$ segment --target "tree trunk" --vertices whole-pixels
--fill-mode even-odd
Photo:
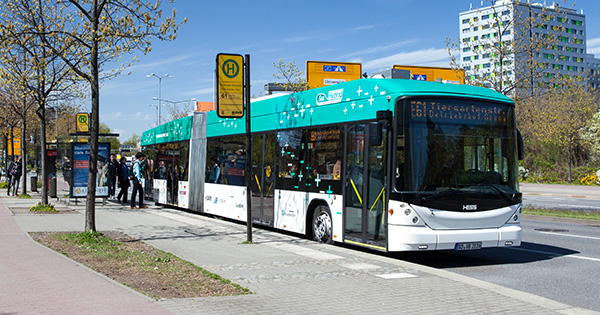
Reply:
[[[569,140],[568,147],[568,182],[571,183],[572,179],[572,163],[571,152],[572,148],[571,143]]]
[[[24,113],[22,121],[21,140],[21,153],[22,173],[22,177],[20,182],[22,183],[22,194],[27,194],[27,163],[26,138],[26,117]],[[17,190],[18,192],[18,188],[17,186]]]
[[[85,231],[96,231],[95,220],[95,204],[96,190],[98,143],[99,115],[99,80],[98,57],[98,25],[99,23],[98,0],[93,0],[92,35],[92,44],[90,60],[91,72],[91,96],[92,106],[90,122],[91,122],[90,131],[90,154],[87,199],[86,202],[86,214]]]
[[[40,119],[40,124],[41,128],[40,132],[41,160],[41,177],[42,187],[41,196],[42,200],[41,201],[43,205],[48,205],[48,184],[47,180],[48,176],[46,164],[47,151],[46,144],[46,121],[45,116],[46,112],[44,103],[43,102],[38,110],[38,116]],[[40,172],[38,169],[38,175]]]

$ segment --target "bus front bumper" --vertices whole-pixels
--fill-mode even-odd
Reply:
[[[411,251],[434,250],[477,249],[475,248],[503,247],[520,246],[522,229],[520,224],[508,224],[498,228],[476,229],[454,230],[434,230],[424,226],[420,226],[416,227],[412,226],[388,225],[388,251]]]

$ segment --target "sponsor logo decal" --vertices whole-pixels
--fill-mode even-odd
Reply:
[[[323,93],[321,93],[317,95],[316,102],[318,106],[331,104],[338,103],[342,101],[342,98],[344,89],[339,89],[335,90],[330,90],[327,94]]]

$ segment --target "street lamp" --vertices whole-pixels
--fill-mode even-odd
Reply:
[[[162,124],[161,123],[161,102],[160,104],[161,98],[161,87],[162,79],[165,78],[173,78],[173,77],[167,74],[163,75],[164,76],[159,76],[153,73],[150,74],[145,76],[149,78],[154,77],[158,78],[159,82],[159,95],[157,99],[159,100],[158,109],[158,125]]]
[[[148,104],[149,107],[155,107],[156,109],[156,116],[157,114],[156,118],[157,120],[154,122],[158,123],[158,116],[159,110],[158,111],[159,105],[157,104]],[[162,105],[163,108],[166,105]]]

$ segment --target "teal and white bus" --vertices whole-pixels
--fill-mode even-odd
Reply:
[[[510,99],[491,90],[472,86],[394,79],[361,79],[353,81],[286,95],[255,100],[251,107],[252,156],[251,205],[253,223],[302,234],[324,243],[342,242],[384,251],[453,250],[470,250],[491,247],[519,246],[521,242],[521,216],[522,196],[518,187],[518,162],[521,145],[515,123],[515,105]],[[178,119],[144,132],[142,136],[142,145],[150,161],[147,170],[156,203],[176,206],[190,211],[215,215],[245,222],[247,218],[245,173],[246,155],[245,119],[223,119],[214,111]]]

